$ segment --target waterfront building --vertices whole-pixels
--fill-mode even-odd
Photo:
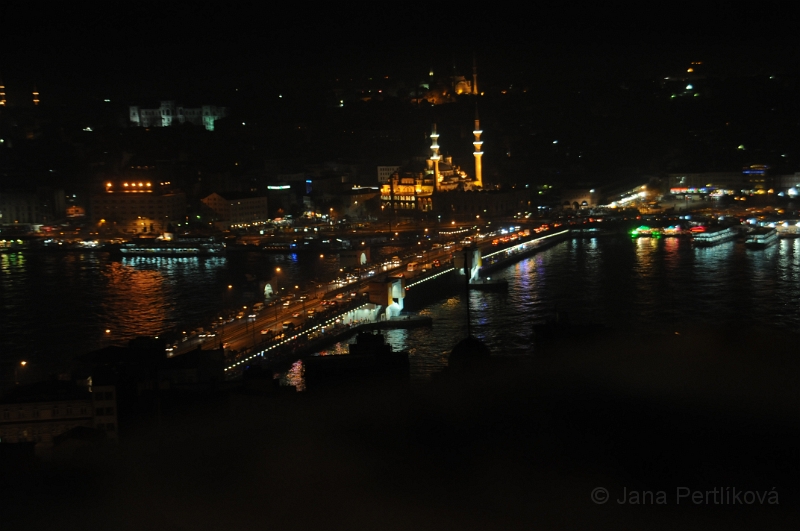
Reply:
[[[424,172],[417,168],[412,167],[405,170],[394,172],[387,183],[383,184],[380,191],[382,208],[397,211],[410,211],[427,212],[433,209],[432,199],[434,191],[434,178],[432,174]]]
[[[155,183],[151,181],[123,181],[106,181],[103,192],[90,196],[90,209],[91,221],[102,229],[125,233],[140,234],[168,232],[168,226],[172,223],[181,223],[186,219],[186,194],[172,191],[166,183]]]
[[[262,222],[269,219],[268,197],[250,192],[228,192],[220,193],[216,192],[200,200],[216,215],[218,224],[225,225],[224,228],[245,225],[255,222]]]
[[[210,105],[202,105],[201,107],[193,108],[176,105],[176,101],[161,101],[159,108],[145,108],[134,106],[129,106],[129,116],[131,125],[145,128],[156,127],[167,127],[179,124],[189,123],[198,126],[202,126],[209,131],[214,131],[216,121],[227,116],[228,112],[227,108]]]
[[[669,174],[668,179],[669,189],[670,193],[705,193],[715,189],[733,190],[738,191],[742,189],[746,183],[743,172],[704,172],[702,173],[683,173]]]

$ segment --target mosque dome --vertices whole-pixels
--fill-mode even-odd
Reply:
[[[470,94],[472,91],[470,81],[463,80],[458,82],[455,86],[455,91],[457,95],[466,94]]]

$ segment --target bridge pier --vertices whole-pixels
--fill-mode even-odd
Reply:
[[[482,254],[480,248],[476,247],[469,248],[465,248],[462,253],[454,254],[453,259],[454,266],[460,276],[465,275],[465,260],[469,267],[469,281],[472,282],[480,279],[480,274],[482,262]]]

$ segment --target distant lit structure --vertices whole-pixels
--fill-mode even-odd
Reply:
[[[421,103],[424,101],[430,104],[437,105],[455,102],[457,96],[472,95],[478,96],[477,66],[473,56],[472,77],[471,81],[465,76],[454,73],[447,78],[443,78],[438,82],[434,82],[433,75],[433,70],[430,71],[427,82],[420,84],[420,88],[426,91],[411,101]]]
[[[142,234],[167,232],[168,225],[172,223],[178,224],[185,220],[186,210],[186,194],[172,192],[169,188],[158,183],[140,180],[132,181],[124,180],[122,181],[108,181],[104,183],[104,191],[91,197],[90,202],[91,221],[102,229],[115,229],[120,232],[127,233]]]
[[[668,178],[670,194],[706,195],[752,193],[762,194],[777,188],[788,188],[782,185],[782,180],[770,173],[770,166],[762,164],[755,164],[744,167],[741,172],[715,172],[699,173],[669,174]]]
[[[3,82],[1,77],[0,79],[0,107],[5,107],[7,104],[5,89],[4,83]]]
[[[40,102],[38,89],[34,86],[32,94],[32,100],[35,106],[37,106]]]
[[[142,108],[138,106],[130,106],[129,117],[132,125],[146,128],[155,127],[168,127],[179,124],[188,123],[198,126],[202,126],[209,131],[213,131],[217,120],[228,116],[228,111],[226,107],[219,107],[211,105],[206,105],[196,108],[185,107],[176,105],[175,101],[160,101],[160,108]]]

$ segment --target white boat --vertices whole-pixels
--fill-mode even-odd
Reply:
[[[746,238],[745,244],[748,248],[755,249],[763,249],[777,242],[778,240],[778,232],[774,229],[768,229],[764,230],[762,229],[751,234]]]
[[[225,244],[216,241],[212,238],[198,238],[158,239],[141,239],[137,241],[122,244],[118,250],[125,256],[164,256],[171,257],[194,256],[225,256]]]
[[[739,233],[736,229],[729,227],[730,228],[699,233],[694,234],[693,239],[694,245],[700,247],[705,247],[717,245],[726,242],[734,240],[738,237]]]

